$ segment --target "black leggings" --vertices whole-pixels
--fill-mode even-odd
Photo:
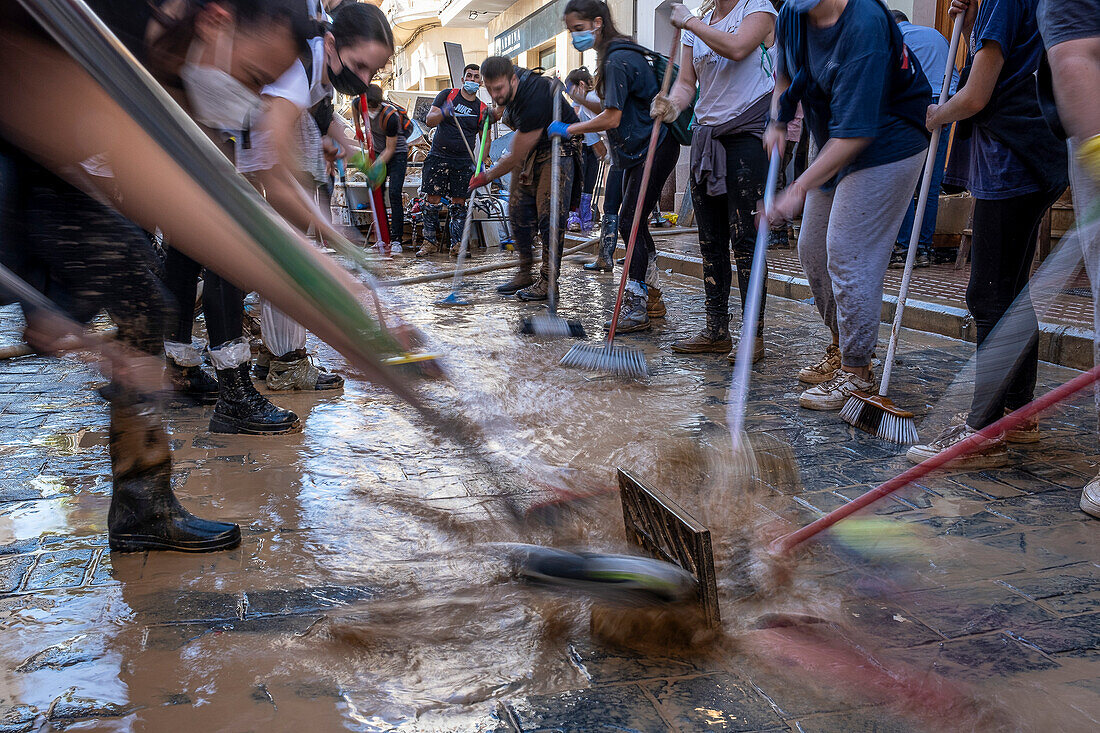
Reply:
[[[647,215],[656,206],[665,183],[675,167],[680,154],[680,145],[666,129],[663,141],[658,143],[649,180],[642,201],[643,216]],[[644,163],[639,163],[624,171],[623,198],[619,213],[619,231],[624,242],[628,242],[638,202]],[[640,223],[634,250],[629,266],[629,279],[644,283],[650,257],[656,253],[655,244],[648,228],[648,222],[643,219]]]
[[[244,292],[208,269],[204,277],[202,301],[210,347],[215,347],[243,336],[243,308]],[[202,268],[200,264],[173,248],[167,247],[164,269],[164,282],[178,306],[176,317],[170,321],[164,335],[165,339],[185,344],[191,342],[197,281]]]
[[[388,164],[385,185],[388,198],[390,221],[390,242],[398,244],[402,242],[404,229],[403,190],[407,167],[407,153],[398,151]],[[384,216],[384,211],[378,213]]]
[[[582,158],[583,176],[583,184],[582,193],[591,195],[594,191],[599,164],[599,160],[593,151],[591,146],[585,145],[583,148]]]
[[[691,194],[695,209],[703,266],[706,317],[708,325],[722,329],[728,324],[730,286],[732,282],[730,250],[732,245],[743,312],[753,260],[756,234],[754,212],[758,201],[762,199],[767,174],[768,162],[759,138],[748,133],[718,138],[726,153],[726,194],[711,197],[705,193],[705,185],[698,185],[692,176]],[[763,333],[763,312],[766,295],[766,287],[761,302],[757,336]],[[764,261],[764,277],[766,283],[767,265]]]
[[[1055,192],[1039,192],[998,200],[976,199],[973,212],[972,265],[966,296],[967,305],[976,322],[977,344],[975,386],[971,410],[967,422],[972,428],[981,429],[993,423],[1003,415],[1005,409],[1014,410],[1033,400],[1038,358],[1038,323],[1029,297],[1022,298],[988,348],[980,348],[1028,283],[1040,219],[1061,193]]]
[[[604,204],[603,208],[604,214],[618,215],[623,197],[623,169],[613,165],[609,170],[605,178],[604,189]]]

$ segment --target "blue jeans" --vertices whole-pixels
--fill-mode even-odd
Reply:
[[[942,127],[941,131],[935,164],[932,171],[932,178],[918,242],[918,251],[929,254],[932,247],[938,211],[938,200],[945,169],[950,131],[950,125]],[[921,181],[917,182],[917,194],[910,202],[896,240],[897,247],[904,250],[908,248],[915,216],[915,212]]]

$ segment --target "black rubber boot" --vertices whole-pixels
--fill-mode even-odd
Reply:
[[[221,391],[210,424],[210,431],[216,433],[259,435],[281,434],[299,431],[302,427],[298,416],[293,412],[277,407],[256,390],[249,375],[249,366],[247,361],[238,367],[216,370]]]
[[[158,411],[152,403],[134,399],[128,400],[117,396],[111,400],[110,451],[113,476],[113,491],[108,517],[109,548],[114,551],[131,552],[150,550],[171,550],[183,552],[208,552],[231,549],[240,545],[241,534],[238,525],[202,519],[194,516],[181,506],[171,488],[171,460],[167,437]]]
[[[601,238],[596,261],[583,265],[584,269],[589,271],[608,272],[613,270],[613,264],[612,260],[618,236],[618,215],[605,215],[601,223]]]
[[[170,357],[167,361],[167,375],[176,395],[196,404],[208,405],[216,403],[219,395],[219,386],[217,380],[209,375],[201,366],[182,367],[176,364]]]

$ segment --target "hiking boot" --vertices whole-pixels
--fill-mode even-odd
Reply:
[[[507,282],[497,286],[496,291],[502,295],[513,295],[518,291],[535,283],[535,281],[531,273],[531,261],[521,262],[520,267],[512,278]]]
[[[299,431],[302,427],[298,416],[291,411],[278,408],[256,390],[248,373],[248,366],[246,362],[237,367],[217,370],[221,393],[210,422],[210,432],[217,433],[260,435],[274,435]]]
[[[425,239],[422,245],[415,253],[415,257],[424,257],[439,254],[441,249],[437,242],[432,242]]]
[[[1080,503],[1080,507],[1082,511],[1096,518],[1100,518],[1100,473],[1083,488]]]
[[[766,354],[764,338],[759,336],[754,338],[754,348],[751,363],[755,364],[764,358]],[[737,356],[737,346],[732,346],[727,356],[727,361],[735,364]]]
[[[799,401],[800,406],[809,409],[823,411],[839,410],[843,408],[848,399],[854,391],[872,392],[874,388],[874,379],[865,380],[852,373],[839,368],[832,379],[805,390],[800,396]]]
[[[676,341],[671,345],[671,350],[676,353],[687,354],[710,353],[727,353],[732,346],[732,341],[728,330],[717,330],[705,327],[697,334],[689,338]]]
[[[280,357],[272,359],[266,382],[268,388],[274,391],[296,390],[317,391],[340,389],[345,381],[339,374],[331,373],[314,363],[305,348],[292,351]]]
[[[1000,438],[983,440],[976,450],[953,459],[942,467],[948,468],[961,469],[980,469],[1002,467],[1009,461],[1004,439]],[[915,445],[908,450],[906,456],[912,463],[920,463],[978,433],[964,422],[947,428],[930,444]]]
[[[109,396],[111,417],[109,443],[113,480],[113,487],[107,523],[109,546],[112,551],[131,552],[150,550],[171,550],[185,552],[207,552],[231,549],[240,545],[240,528],[235,524],[206,520],[194,516],[181,506],[171,488],[172,465],[167,436],[159,412],[154,404],[132,396],[113,386],[103,390]]]
[[[1014,444],[1032,444],[1040,441],[1041,437],[1038,417],[1036,416],[1027,420],[1016,428],[1005,431],[1004,439],[1007,443]],[[1009,414],[1011,410],[1005,409],[1005,415]]]
[[[798,375],[798,381],[809,384],[818,384],[832,379],[841,365],[841,355],[839,347],[835,345],[829,345],[826,350],[825,355],[815,364],[801,369]]]
[[[624,293],[621,311],[616,331],[620,333],[627,333],[648,330],[651,326],[651,322],[647,312],[647,297],[644,291],[644,286],[639,283],[631,282]],[[610,322],[605,326],[610,329]]]
[[[647,288],[647,315],[651,318],[662,318],[666,316],[667,310],[666,306],[662,298],[662,291],[656,285],[649,285]]]
[[[531,285],[515,292],[515,296],[519,299],[525,301],[544,301],[548,299],[549,289],[549,279],[540,275],[540,277]]]
[[[612,260],[618,236],[618,215],[612,214],[606,214],[601,221],[601,238],[598,249],[597,258],[595,262],[584,265],[584,269],[589,271],[608,272],[613,271],[613,264]]]

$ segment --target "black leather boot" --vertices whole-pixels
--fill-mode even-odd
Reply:
[[[183,552],[208,552],[231,549],[240,545],[241,534],[238,525],[202,519],[194,516],[181,506],[171,488],[171,459],[168,443],[159,412],[151,402],[116,395],[111,401],[111,417],[109,449],[112,463],[113,491],[108,517],[109,545],[112,551],[129,552],[152,550],[171,550]]]
[[[179,366],[170,357],[167,361],[167,375],[176,395],[198,404],[208,405],[216,402],[219,395],[219,386],[217,380],[209,375],[201,366]]]
[[[236,367],[217,370],[218,380],[221,389],[210,424],[210,431],[216,433],[260,435],[281,434],[300,431],[301,426],[298,416],[293,412],[277,407],[255,389],[249,374],[249,365],[247,361]]]

